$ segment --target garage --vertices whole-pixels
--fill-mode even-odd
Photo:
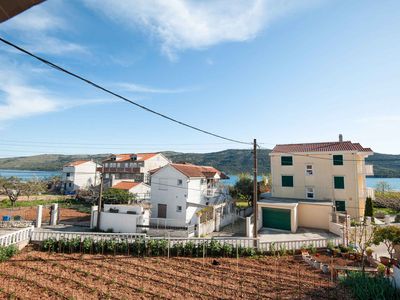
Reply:
[[[286,209],[268,208],[263,207],[262,210],[262,221],[263,227],[278,229],[287,230],[291,231],[291,211],[290,209]]]

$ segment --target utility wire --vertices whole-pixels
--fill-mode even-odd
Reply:
[[[246,142],[222,136],[217,134],[200,128],[178,120],[149,108],[125,97],[102,86],[73,72],[59,66],[43,58],[38,56],[19,46],[1,37],[0,36],[0,41],[22,52],[35,59],[40,61],[45,64],[59,71],[69,75],[107,93],[144,110],[148,112],[183,126],[205,134],[224,140],[241,144],[251,145],[251,142]]]

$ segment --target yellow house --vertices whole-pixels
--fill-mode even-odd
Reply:
[[[373,175],[372,165],[365,165],[365,158],[373,153],[372,149],[363,147],[358,143],[353,143],[349,141],[343,141],[340,134],[338,142],[313,143],[276,145],[270,154],[272,182],[271,196],[264,197],[258,201],[258,228],[262,227],[289,230],[296,232],[298,226],[324,229],[328,230],[331,213],[336,210],[347,213],[353,218],[363,217],[366,198],[369,196],[373,197],[373,190],[366,187],[366,175]]]

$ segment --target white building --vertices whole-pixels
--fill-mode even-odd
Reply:
[[[226,179],[226,175],[214,168],[209,166],[198,166],[191,164],[178,164],[172,163],[152,172],[151,179],[151,222],[164,220],[168,226],[175,227],[183,227],[193,225],[198,225],[201,223],[199,215],[199,211],[203,211],[208,207],[212,208],[209,219],[214,219],[217,229],[224,224],[223,219],[225,215],[233,213],[233,205],[231,205],[231,199],[226,188],[220,183],[220,179]]]
[[[150,187],[149,185],[142,182],[122,181],[121,181],[111,187],[115,189],[125,190],[134,195],[135,195],[135,200],[138,201],[149,200],[150,198]]]
[[[149,171],[162,167],[171,161],[161,153],[131,153],[129,154],[114,154],[105,160],[103,162],[103,168],[98,170],[103,172],[105,184],[110,187],[121,181],[132,181],[149,183],[150,179]]]
[[[95,186],[100,184],[100,173],[96,170],[100,165],[90,160],[79,160],[67,164],[63,167],[62,174],[62,192],[66,194],[72,194],[76,193],[79,189],[86,189],[91,186]]]

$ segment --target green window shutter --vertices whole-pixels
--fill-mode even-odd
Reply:
[[[335,203],[336,211],[343,212],[341,211],[346,211],[346,205],[345,201],[341,200],[339,200],[335,201]]]
[[[284,166],[289,166],[293,165],[293,157],[291,156],[281,156],[281,165]]]
[[[293,187],[293,176],[282,176],[282,186],[285,187]]]
[[[344,177],[342,176],[335,176],[334,179],[334,188],[337,189],[343,189],[345,188],[344,181]]]
[[[333,155],[333,165],[343,165],[343,155]]]

